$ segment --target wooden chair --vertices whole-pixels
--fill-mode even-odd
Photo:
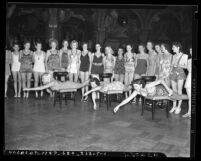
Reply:
[[[111,90],[113,91],[101,92],[100,93],[99,105],[101,105],[102,99],[102,98],[105,94],[106,98],[107,109],[108,111],[109,107],[111,107],[111,103],[112,101],[116,102],[120,102],[119,103],[123,100],[124,96],[123,91],[115,90]],[[120,101],[119,99],[118,101],[118,95],[122,96],[121,97]],[[115,96],[115,99],[112,99],[112,96]]]
[[[60,90],[54,91],[54,108],[57,102],[59,102],[61,108],[62,103],[62,100],[65,100],[65,104],[67,105],[67,100],[73,100],[75,105],[75,97],[77,90],[78,89],[73,89],[74,88],[70,89]],[[71,97],[71,94],[73,94],[73,97]],[[70,93],[70,97],[69,95]]]
[[[151,103],[151,107],[150,109],[152,113],[152,120],[154,120],[154,117],[155,111],[157,107],[156,103],[158,102],[156,101],[162,101],[166,100],[167,101],[167,105],[165,107],[166,111],[166,115],[168,119],[169,113],[169,107],[170,101],[172,101],[168,96],[164,97],[157,96],[159,97],[142,97],[142,108],[141,115],[145,114],[144,113],[144,110],[146,105],[146,101],[149,100]]]
[[[166,115],[168,119],[169,113],[169,105],[172,100],[167,96],[163,96],[162,98],[162,96],[150,97],[145,97],[141,96],[142,100],[142,108],[141,115],[143,115],[147,100],[148,101],[152,102],[151,103],[150,106],[151,104],[151,108],[147,108],[151,110],[152,114],[152,120],[154,119],[155,109],[157,108],[157,104],[159,101],[162,102],[167,101],[167,105],[165,107],[166,111]],[[142,79],[144,80],[144,84],[155,81],[156,79],[156,77],[154,76],[143,76]]]

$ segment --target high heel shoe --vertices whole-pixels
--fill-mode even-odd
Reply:
[[[173,113],[176,109],[176,107],[173,107],[169,112],[169,113]]]
[[[179,107],[177,107],[175,111],[175,114],[179,114],[181,112],[181,108]]]

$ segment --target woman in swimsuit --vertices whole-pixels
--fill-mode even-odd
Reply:
[[[104,73],[111,73],[112,75],[111,81],[112,80],[113,82],[114,72],[115,62],[116,60],[114,56],[113,55],[113,51],[111,47],[110,46],[106,46],[105,49],[106,56],[103,58],[104,66]],[[109,82],[109,79],[105,78],[104,81]]]
[[[101,45],[100,43],[96,43],[95,47],[96,51],[96,52],[92,54],[92,58],[91,62],[92,61],[91,76],[94,77],[94,76],[99,78],[100,80],[100,75],[103,74],[104,68],[103,63],[104,65],[104,57],[105,57],[103,53],[101,51]],[[97,93],[97,97],[99,100],[100,95],[99,97],[99,93]],[[95,94],[96,96],[96,93]]]
[[[160,60],[162,59],[163,53],[161,50],[161,45],[159,44],[155,44],[155,50],[157,54],[156,59],[156,64],[155,75],[157,80],[159,78],[160,70]]]
[[[59,51],[57,49],[58,43],[56,39],[52,39],[49,44],[51,48],[50,50],[47,50],[45,65],[46,63],[46,72],[50,71],[54,71],[52,72],[60,70],[60,58]]]
[[[80,67],[80,59],[81,51],[77,49],[78,47],[78,42],[74,40],[73,40],[70,45],[71,46],[71,50],[69,50],[69,80],[75,82],[79,81],[78,80],[79,73]]]
[[[33,69],[34,73],[34,87],[37,87],[39,83],[40,81],[41,83],[41,77],[45,72],[45,52],[41,50],[42,48],[42,43],[40,42],[36,42],[35,46],[36,50],[33,54],[34,61],[34,65]],[[38,93],[36,90],[35,95],[37,99],[38,97]],[[41,91],[41,98],[43,95],[43,91]]]
[[[44,85],[39,87],[31,88],[26,88],[22,90],[27,91],[37,91],[46,89],[50,89],[54,91],[55,90],[66,90],[70,89],[74,88],[72,89],[77,89],[82,88],[88,85],[89,85],[90,80],[88,80],[82,83],[78,83],[70,81],[62,82],[55,80],[53,76],[53,72],[50,71],[49,73],[45,73],[42,77],[42,81]]]
[[[62,72],[63,71],[67,71],[68,73],[69,59],[68,55],[69,51],[68,46],[68,41],[67,40],[63,40],[62,45],[64,46],[60,49],[59,53],[60,57],[60,63]]]
[[[124,56],[125,60],[125,84],[128,85],[132,82],[134,78],[135,66],[135,61],[136,53],[132,53],[132,46],[133,45],[130,44],[126,45],[126,49],[127,51]],[[131,91],[129,91],[129,96],[131,93]],[[126,97],[128,97],[127,94],[126,92]]]
[[[32,64],[33,66],[33,53],[30,49],[30,45],[31,45],[29,41],[26,41],[24,44],[24,50],[21,50],[20,53],[20,57],[19,61],[21,62],[20,70],[22,81],[22,87],[23,89],[28,87],[29,88],[30,86],[32,73],[33,71]],[[29,92],[25,92],[25,90],[23,96],[24,98],[28,98],[29,96]]]
[[[134,79],[138,79],[141,78],[141,77],[146,75],[147,69],[148,59],[147,61],[148,57],[148,56],[145,52],[145,45],[143,44],[139,44],[138,46],[139,54],[136,55],[136,63],[135,72]]]
[[[6,49],[5,55],[6,53],[5,57],[6,61],[5,62],[5,93],[4,97],[6,98],[7,96],[7,92],[8,80],[11,74],[10,70],[11,58],[11,54],[10,50],[8,50]]]
[[[146,75],[149,76],[155,76],[156,65],[157,61],[157,55],[153,48],[154,45],[153,42],[149,41],[147,42],[147,46],[146,46],[148,50],[148,64],[147,71]]]
[[[159,71],[160,71],[159,74],[159,79],[161,79],[165,81],[165,82],[168,86],[169,88],[170,86],[170,74],[171,68],[172,54],[170,52],[170,48],[168,44],[164,43],[161,44],[161,49],[163,53],[163,56],[161,58],[159,64],[160,62]]]
[[[12,60],[11,69],[13,77],[14,83],[14,89],[15,93],[14,97],[19,97],[17,98],[21,97],[21,76],[19,71],[20,71],[21,62],[20,64],[19,59],[20,55],[19,48],[19,44],[15,43],[13,46],[13,50],[15,50],[11,53],[12,55]]]
[[[98,76],[99,77],[102,73],[103,75],[104,65],[103,67],[104,62],[103,61],[104,55],[101,51],[101,45],[98,43],[96,43],[95,48],[96,48],[96,52],[92,54],[92,63],[91,74],[94,75]]]
[[[186,76],[184,70],[185,69],[187,68],[188,59],[188,55],[185,54],[181,51],[182,47],[180,43],[178,42],[174,42],[172,46],[172,51],[177,54],[173,55],[172,64],[172,69],[170,75],[171,84],[173,91],[179,95],[182,95],[182,91],[185,79],[186,79]],[[178,106],[176,106],[177,102],[175,101],[173,102],[173,106],[171,110],[170,109],[170,113],[173,113],[175,110],[175,114],[179,114],[181,110],[182,99],[178,102]]]
[[[84,94],[84,96],[86,96],[91,93],[92,93],[92,99],[94,107],[93,105],[94,110],[98,109],[97,108],[96,101],[97,96],[96,95],[96,91],[104,92],[111,91],[126,91],[126,92],[132,89],[132,86],[128,85],[124,85],[122,82],[118,81],[114,81],[110,83],[102,82],[100,82],[99,78],[95,76],[91,78],[90,84],[92,88],[93,89],[89,91]]]
[[[84,42],[82,45],[82,47],[83,51],[81,52],[80,61],[81,65],[80,63],[80,73],[81,81],[82,83],[90,78],[89,77],[89,76],[91,72],[91,53],[92,52],[88,51],[88,43]],[[88,91],[88,86],[84,87],[86,88],[82,88],[82,95],[83,97],[84,93]],[[84,100],[85,101],[87,100],[87,96]]]
[[[115,77],[115,81],[119,81],[123,83],[124,82],[125,70],[125,61],[123,55],[123,48],[118,48],[118,57],[117,55],[114,71]]]
[[[177,100],[188,99],[188,96],[186,95],[179,95],[176,93],[171,89],[167,86],[163,80],[159,80],[149,83],[146,84],[144,88],[143,87],[143,81],[141,80],[137,81],[135,81],[133,82],[133,86],[135,90],[134,91],[128,98],[123,101],[113,109],[114,113],[116,113],[119,109],[121,107],[126,104],[131,100],[134,98],[138,95],[154,97],[156,96],[161,98],[162,100],[163,98],[167,99],[167,97],[171,100]]]
[[[192,73],[191,75],[192,67],[192,47],[190,47],[189,50],[190,53],[188,57],[188,66],[187,64],[188,74],[186,80],[185,86],[187,94],[189,99],[188,104],[188,111],[187,113],[183,115],[183,117],[187,117],[191,118],[191,81]]]

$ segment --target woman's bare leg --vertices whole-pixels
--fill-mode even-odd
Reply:
[[[38,72],[34,72],[34,87],[38,87],[39,79],[39,73]],[[38,92],[36,90],[35,93],[36,98],[38,98]]]
[[[27,88],[30,88],[31,81],[32,73],[27,73]],[[26,98],[27,97],[28,99],[29,95],[29,92],[28,90]]]
[[[175,81],[171,80],[171,85],[174,92],[177,93],[177,83]],[[176,108],[176,103],[178,102],[174,101],[173,102],[173,106],[171,110],[170,109],[170,113],[174,112]]]
[[[119,75],[117,74],[115,74],[115,81],[119,81]]]
[[[14,93],[15,91],[14,97],[17,97],[17,72],[16,71],[12,71],[13,78],[14,82]]]
[[[78,74],[74,74],[74,82],[78,82]]]
[[[73,73],[69,73],[69,79],[72,83],[73,81]]]
[[[123,83],[124,83],[124,74],[120,74],[119,77],[119,81]]]
[[[89,72],[85,72],[85,76],[84,79],[85,81],[89,80]],[[85,87],[85,92],[88,92],[88,86]],[[88,97],[87,95],[86,99],[86,101]]]
[[[92,92],[92,98],[93,104],[94,106],[93,107],[95,111],[97,107],[96,102],[96,92]]]
[[[81,72],[80,70],[81,83],[83,83],[85,81],[84,76],[84,72]],[[83,98],[84,93],[84,89],[86,87],[83,87],[82,89],[81,87],[82,96]]]
[[[42,77],[43,73],[39,73],[39,81],[40,87],[42,84]],[[43,95],[43,90],[41,90],[41,98]]]
[[[125,81],[124,79],[125,85],[129,85],[128,80],[128,72],[125,72]],[[128,96],[127,92],[126,91],[125,93],[126,99]]]
[[[177,81],[178,91],[178,95],[182,95],[182,91],[184,82],[184,80],[179,80]],[[175,114],[179,114],[181,110],[181,108],[182,100],[179,100],[177,110],[176,108]]]
[[[132,73],[129,73],[129,77],[128,84],[131,84],[132,80],[133,82],[134,76],[134,72],[130,72]],[[130,97],[132,91],[130,89],[129,94]]]
[[[26,73],[21,73],[22,83],[22,89],[25,89],[26,87]],[[25,99],[26,95],[26,92],[24,90],[23,92],[23,96]]]
[[[186,90],[188,97],[189,101],[188,99],[188,112],[184,115],[182,116],[185,117],[191,117],[191,88],[186,88]]]
[[[17,75],[18,79],[17,77],[18,83],[18,97],[21,97],[21,87],[22,89],[21,84],[21,76],[20,72],[17,72]]]
[[[7,93],[8,83],[9,75],[5,75],[5,97],[7,97]]]

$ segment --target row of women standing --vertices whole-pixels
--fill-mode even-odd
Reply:
[[[29,88],[32,75],[34,75],[34,86],[37,87],[44,72],[61,70],[69,72],[69,80],[77,83],[79,76],[82,83],[89,78],[89,75],[99,75],[103,73],[112,73],[115,80],[120,81],[126,84],[130,84],[134,79],[138,79],[142,76],[155,76],[159,79],[163,79],[168,86],[172,85],[173,90],[180,94],[182,94],[183,83],[186,78],[183,68],[187,68],[188,60],[187,62],[188,56],[181,51],[181,43],[172,43],[172,50],[176,54],[172,56],[169,45],[165,43],[155,45],[149,40],[146,45],[144,44],[138,44],[138,54],[132,52],[133,47],[130,43],[126,45],[126,51],[121,47],[118,48],[117,58],[113,54],[113,49],[109,46],[105,46],[105,54],[101,52],[101,46],[98,42],[95,46],[96,51],[92,54],[88,49],[88,43],[82,43],[82,51],[78,49],[78,42],[74,40],[70,43],[70,49],[68,48],[69,44],[67,40],[62,41],[63,47],[59,50],[57,50],[58,43],[55,39],[50,42],[50,49],[45,53],[42,49],[42,45],[39,41],[35,45],[35,50],[33,53],[30,49],[30,42],[24,42],[24,49],[19,51],[19,44],[14,44],[12,52],[6,50],[6,81],[5,97],[7,92],[7,81],[10,74],[12,73],[14,81],[15,97],[21,97],[21,81],[22,83],[22,88]],[[82,88],[82,95],[86,91],[88,91],[88,87]],[[28,98],[29,93],[24,91],[23,96]],[[9,64],[11,64],[11,73],[9,69]],[[36,97],[38,97],[38,93],[36,91]],[[180,102],[177,106],[181,106]],[[41,96],[44,94],[41,91]],[[148,52],[147,55],[146,48]]]

